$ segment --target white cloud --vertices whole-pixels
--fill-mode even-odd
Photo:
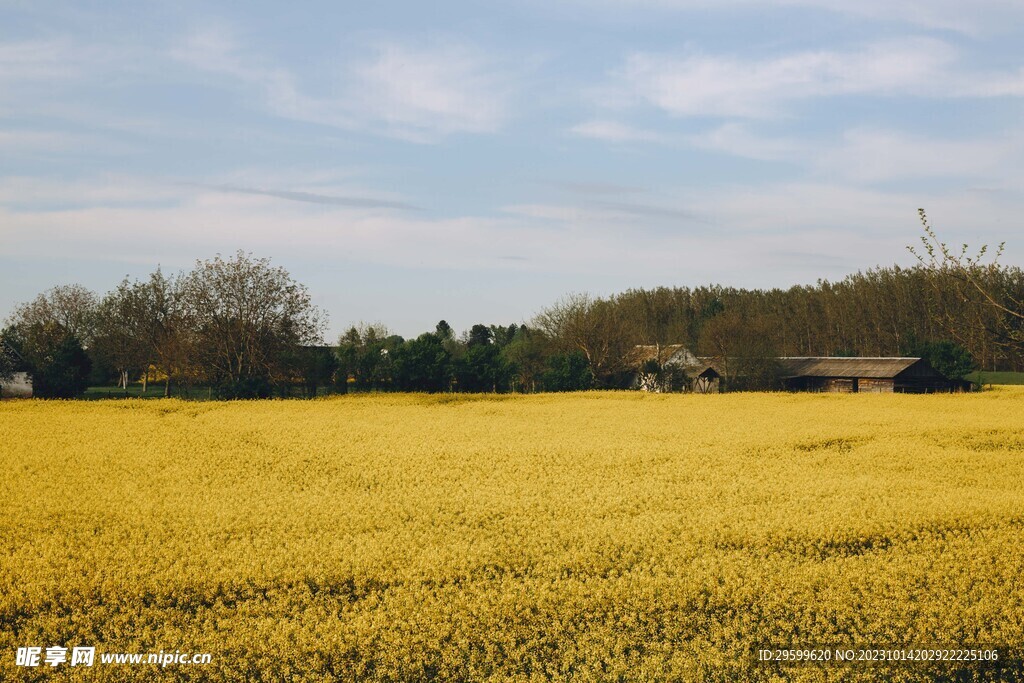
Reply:
[[[921,205],[929,209],[944,238],[953,243],[990,244],[1009,239],[1012,252],[1007,254],[1008,260],[1024,256],[1024,244],[1013,240],[1018,228],[1004,219],[1024,209],[1024,196],[1019,192],[939,191],[916,193],[852,187],[838,183],[807,181],[758,185],[736,184],[706,189],[679,188],[669,209],[681,217],[689,214],[701,220],[662,221],[660,226],[647,226],[641,218],[589,203],[507,206],[506,211],[554,226],[561,225],[591,239],[608,242],[612,249],[621,247],[623,256],[615,272],[649,277],[660,284],[673,281],[672,265],[684,263],[683,276],[739,286],[775,286],[814,281],[820,277],[840,277],[854,270],[893,263],[910,264],[914,261],[905,248],[917,242],[921,232],[915,209]]]
[[[1006,30],[1008,21],[1019,20],[1024,16],[1021,5],[1013,0],[973,0],[967,3],[960,0],[902,0],[895,2],[888,0],[859,0],[853,3],[846,0],[782,0],[782,4],[800,7],[820,9],[846,15],[887,22],[901,22],[933,29],[943,29],[971,34]]]
[[[817,97],[844,95],[879,95],[940,94],[938,79],[956,59],[956,51],[939,40],[916,38],[903,41],[874,44],[860,50],[846,52],[824,51],[805,52],[761,60],[693,54],[682,58],[644,53],[633,54],[613,74],[613,84],[605,99],[612,106],[625,101],[650,104],[672,115],[758,118],[779,116],[790,102]],[[947,80],[941,87],[950,87]]]
[[[368,124],[414,138],[427,138],[459,132],[483,133],[497,130],[505,120],[508,94],[500,79],[483,55],[464,47],[445,47],[425,49],[415,49],[395,44],[378,47],[376,58],[353,67],[354,82],[351,86],[363,118]]]
[[[929,38],[914,37],[901,40],[875,43],[850,51],[807,51],[764,59],[745,58],[694,53],[684,56],[643,53],[632,54],[611,75],[611,82],[594,93],[598,103],[611,109],[640,104],[653,106],[673,116],[768,118],[785,115],[793,103],[814,98],[857,95],[893,97],[966,98],[1024,96],[1024,70],[1005,72],[972,72],[959,67],[959,52],[946,42]]]
[[[364,129],[381,134],[419,142],[431,142],[455,133],[487,133],[497,129],[506,121],[512,77],[481,52],[470,47],[442,44],[411,46],[394,43],[382,44],[370,50],[372,57],[349,64],[323,94],[308,92],[298,85],[296,76],[286,68],[269,64],[244,52],[230,32],[222,28],[208,28],[191,35],[170,53],[175,59],[198,70],[229,76],[243,83],[260,88],[266,106],[277,116],[349,129]]]
[[[609,142],[654,142],[663,141],[665,137],[657,133],[609,120],[592,120],[578,124],[569,129],[569,132],[582,137],[588,137]]]
[[[329,101],[323,101],[301,94],[291,73],[285,69],[264,63],[259,59],[244,54],[232,31],[222,26],[212,25],[191,33],[168,53],[171,58],[200,71],[228,76],[244,84],[258,88],[265,104],[274,115],[350,128],[354,123]]]
[[[822,252],[854,260],[863,267],[905,260],[905,246],[916,243],[921,232],[916,213],[918,207],[926,207],[944,238],[952,242],[998,242],[1015,236],[1018,226],[1008,224],[1005,219],[1024,209],[1024,196],[1019,192],[979,192],[968,189],[954,190],[940,187],[930,191],[895,191],[824,181],[800,181],[752,185],[721,186],[708,191],[683,193],[681,199],[695,211],[713,217],[717,223],[749,238],[759,235],[794,249],[806,246],[805,235],[816,233],[833,234],[833,244],[820,244]],[[1024,256],[1024,244],[1017,240],[1010,258]]]
[[[70,34],[36,39],[16,41],[0,41],[0,84],[27,86],[52,87],[54,83],[109,82],[114,76],[139,75],[152,76],[148,59],[149,49],[126,39],[114,39],[102,41],[88,41]]]
[[[956,192],[909,193],[850,187],[828,182],[745,184],[707,188],[682,187],[661,194],[651,203],[604,201],[592,198],[573,203],[508,206],[504,216],[466,215],[438,218],[388,210],[287,201],[264,195],[220,192],[201,187],[165,187],[160,203],[146,202],[161,183],[131,185],[118,178],[102,178],[65,188],[83,205],[60,209],[12,205],[9,198],[32,189],[30,180],[0,182],[0,256],[8,258],[83,259],[184,267],[195,259],[242,249],[284,260],[317,260],[444,270],[497,270],[577,277],[580,282],[597,281],[614,272],[622,287],[637,283],[722,282],[737,286],[778,286],[843,275],[855,269],[910,260],[904,248],[920,235],[915,208],[925,205],[945,239],[995,243],[1015,234],[1017,227],[1004,221],[1024,209],[1020,193]],[[1013,245],[1008,258],[1020,257],[1023,245]],[[44,196],[46,188],[40,183],[35,196]]]
[[[610,120],[590,120],[571,127],[570,132],[579,136],[616,143],[641,142],[659,142],[664,140],[664,136],[654,132],[637,128],[618,122]]]
[[[188,181],[170,178],[142,178],[130,175],[108,174],[90,178],[65,179],[24,176],[0,176],[0,203],[11,208],[13,214],[28,214],[33,212],[106,209],[176,209],[195,202],[212,201],[223,195],[238,195],[265,198],[274,206],[296,202],[325,207],[341,206],[364,210],[368,213],[395,211],[415,212],[419,209],[396,193],[379,191],[359,184],[351,175],[340,170],[304,172],[286,169],[271,170],[247,169],[228,174]]]
[[[53,40],[43,40],[0,43],[0,82],[33,81],[59,79],[72,77],[80,71],[81,61],[76,59],[71,42],[66,40],[57,39]]]
[[[587,5],[592,12],[595,8],[655,9],[679,11],[731,11],[762,8],[774,10],[793,8],[820,10],[879,22],[905,24],[932,29],[942,29],[972,35],[1003,32],[1018,24],[1024,17],[1024,6],[1015,0],[974,0],[967,2],[959,0],[858,0],[853,2],[846,0],[588,0]]]
[[[382,210],[361,209],[286,201],[259,195],[202,191],[169,207],[119,206],[113,203],[65,210],[0,210],[0,254],[7,257],[84,258],[116,259],[151,253],[156,260],[176,255],[180,262],[240,248],[274,256],[350,260],[369,264],[446,269],[485,268],[529,268],[539,261],[556,269],[561,255],[572,250],[574,240],[567,235],[551,234],[545,227],[526,225],[521,221],[473,216],[433,219],[409,217]],[[510,261],[501,257],[513,254],[531,261]]]
[[[42,114],[64,116],[79,103],[62,97],[66,88],[88,84],[101,86],[110,81],[112,75],[130,72],[139,61],[138,56],[132,49],[120,44],[89,44],[67,37],[57,37],[44,39],[0,42],[0,115],[21,118]]]
[[[182,200],[190,193],[186,188],[172,183],[164,183],[128,175],[105,174],[97,177],[76,179],[56,178],[41,178],[29,176],[10,176],[0,177],[0,203],[10,207],[26,205],[41,206],[50,209],[57,207],[80,206],[86,207],[105,206],[141,205]]]
[[[807,141],[803,141],[788,137],[771,137],[755,135],[746,125],[735,123],[727,123],[697,135],[689,136],[688,143],[695,147],[726,153],[738,157],[767,161],[793,161],[803,159],[811,144]]]
[[[178,44],[171,49],[170,56],[174,59],[202,70],[232,75],[244,80],[256,79],[262,74],[262,70],[245,65],[237,55],[239,47],[233,33],[224,26],[210,25],[191,32]]]
[[[704,217],[692,211],[669,204],[646,201],[624,201],[620,199],[591,199],[570,204],[532,204],[510,205],[502,208],[503,212],[519,216],[570,224],[587,231],[608,230],[618,233],[624,229],[634,231],[656,231],[663,235],[667,229],[710,224]]]
[[[999,184],[1024,182],[1018,161],[1024,150],[1024,131],[993,132],[983,136],[949,139],[930,137],[907,131],[861,127],[844,130],[837,139],[818,136],[814,138],[777,137],[758,135],[745,124],[728,123],[689,138],[690,145],[743,158],[792,163],[802,168],[808,176],[843,181],[856,185],[919,179],[952,178],[976,184]]]
[[[106,154],[114,153],[119,154],[129,150],[131,146],[119,141],[114,141],[100,136],[79,134],[62,131],[48,130],[0,130],[0,151],[11,154],[32,155],[45,155],[69,152],[84,152]]]
[[[1023,180],[1019,166],[1020,155],[1024,148],[1024,139],[1018,134],[958,140],[943,140],[894,131],[857,128],[845,132],[840,144],[830,149],[819,149],[813,160],[818,171],[845,177],[855,182],[882,182],[910,178],[926,178],[953,177],[971,179],[976,181],[1012,178]]]

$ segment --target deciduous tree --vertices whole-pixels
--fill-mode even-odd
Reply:
[[[95,324],[97,300],[93,293],[80,285],[53,287],[30,302],[18,306],[9,320],[9,326],[4,334],[6,345],[17,355],[32,379],[34,396],[46,398],[68,398],[81,394],[88,386],[88,378],[92,364],[83,347],[83,340],[91,340]]]
[[[227,260],[218,255],[214,259],[197,262],[195,269],[184,278],[183,295],[189,322],[195,331],[194,355],[226,396],[241,397],[264,394],[264,387],[286,376],[285,357],[299,346],[321,344],[324,323],[320,312],[313,304],[305,287],[293,280],[285,269],[272,266],[269,259],[257,259],[241,251]]]
[[[616,374],[624,369],[627,351],[635,344],[629,331],[620,319],[618,310],[613,301],[593,298],[585,294],[575,294],[567,297],[541,312],[535,319],[535,324],[562,348],[563,352],[579,350],[586,359],[596,382],[603,383],[610,381]]]
[[[1009,347],[1020,353],[1024,348],[1024,292],[1020,288],[1020,278],[999,263],[1005,251],[1005,243],[1000,243],[991,255],[987,245],[982,245],[975,253],[971,253],[969,245],[964,244],[958,249],[951,247],[941,240],[930,224],[924,209],[918,209],[919,217],[925,234],[921,238],[921,249],[909,248],[927,272],[934,289],[941,293],[953,293],[965,307],[974,309],[972,320],[975,326],[983,328],[997,344]],[[947,328],[955,327],[948,315],[942,321]]]

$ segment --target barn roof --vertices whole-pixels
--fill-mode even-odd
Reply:
[[[914,365],[920,362],[921,358],[911,357],[780,357],[778,361],[784,376],[793,377],[838,377],[861,378],[893,378]]]

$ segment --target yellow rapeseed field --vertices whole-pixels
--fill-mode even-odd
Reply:
[[[963,669],[967,680],[1022,678],[1016,648],[1024,644],[1024,390],[1002,388],[973,395],[820,395],[798,394],[652,395],[619,392],[529,396],[363,395],[309,401],[185,402],[176,400],[75,402],[5,401],[0,407],[0,680],[155,680],[157,666],[16,667],[17,647],[93,646],[102,651],[212,653],[211,665],[169,665],[162,674],[177,680],[248,681],[565,681],[926,680]],[[859,647],[1000,646],[1002,672],[937,663],[784,665],[757,662],[757,649],[820,645]]]

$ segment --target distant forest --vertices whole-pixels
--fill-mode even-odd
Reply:
[[[356,390],[507,392],[559,391],[627,387],[631,376],[630,351],[637,345],[685,345],[701,357],[738,359],[734,388],[771,388],[770,359],[779,356],[925,356],[950,376],[961,376],[973,369],[1024,371],[1024,273],[1019,269],[950,253],[938,245],[915,268],[885,267],[858,273],[837,281],[784,289],[750,290],[718,286],[633,289],[607,298],[574,293],[548,306],[523,324],[480,323],[459,334],[443,320],[412,340],[393,335],[382,324],[356,325],[331,343],[323,338],[323,314],[312,305],[306,288],[268,261],[245,254],[199,262],[191,272],[168,276],[157,270],[147,281],[128,281],[101,297],[78,285],[57,287],[18,307],[0,334],[0,384],[18,370],[30,373],[37,396],[71,397],[93,384],[120,387],[159,380],[167,395],[200,387],[225,398],[308,395]]]

